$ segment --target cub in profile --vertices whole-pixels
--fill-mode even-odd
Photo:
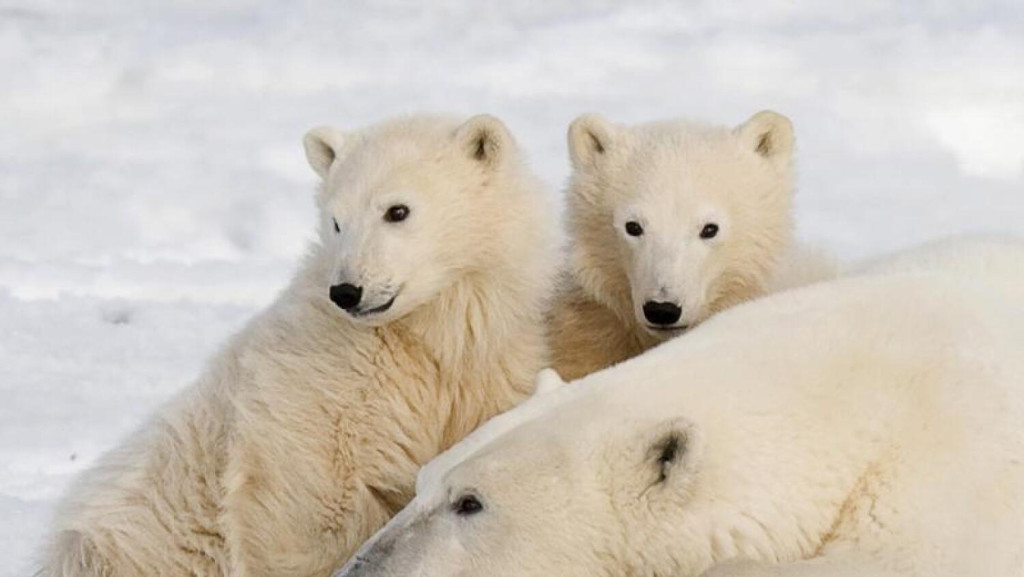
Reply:
[[[567,193],[567,223],[570,241],[569,265],[552,312],[549,326],[553,367],[567,379],[575,379],[633,356],[700,323],[717,312],[762,294],[832,276],[832,263],[819,254],[793,245],[792,219],[794,135],[790,120],[779,114],[763,110],[735,129],[672,120],[632,126],[615,125],[596,115],[583,115],[573,122],[567,134],[573,171]]]
[[[204,375],[128,440],[81,477],[62,503],[40,575],[55,577],[327,576],[411,498],[418,468],[489,418],[525,398],[545,360],[544,314],[555,265],[550,248],[559,229],[545,191],[527,169],[508,129],[494,117],[478,116],[462,122],[443,117],[412,116],[346,134],[331,128],[314,129],[304,138],[308,161],[323,181],[318,194],[319,236],[290,286],[213,359]]]

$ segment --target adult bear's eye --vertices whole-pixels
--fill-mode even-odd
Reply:
[[[699,234],[702,239],[709,239],[713,238],[718,234],[719,230],[719,226],[714,223],[706,223]]]
[[[625,230],[627,234],[634,237],[638,237],[642,235],[644,231],[642,227],[638,222],[634,221],[629,221],[625,223]]]
[[[388,208],[384,216],[384,220],[387,222],[395,223],[403,221],[408,217],[410,210],[407,205],[400,204],[398,205],[394,205]]]
[[[483,506],[477,497],[470,495],[466,495],[459,498],[452,506],[453,510],[457,515],[464,516],[468,516],[476,514],[483,510]]]
[[[340,227],[336,219],[332,219],[333,223],[334,230],[336,233],[340,233]]]

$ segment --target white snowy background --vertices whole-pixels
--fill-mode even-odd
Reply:
[[[0,0],[0,560],[0,576],[25,575],[55,500],[75,473],[86,467],[173,392],[188,384],[223,339],[276,295],[313,232],[312,176],[299,145],[306,128],[325,123],[352,128],[398,113],[420,110],[494,113],[506,121],[553,192],[567,178],[565,127],[581,111],[599,111],[623,123],[679,115],[735,125],[763,107],[790,115],[799,133],[799,234],[852,260],[947,234],[968,231],[1024,232],[1024,7],[1019,0],[837,2],[790,0],[625,3],[511,0],[489,3],[476,0],[381,2],[372,8],[347,2],[55,0]]]

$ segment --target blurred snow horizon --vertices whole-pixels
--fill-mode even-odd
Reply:
[[[327,123],[350,130],[393,115],[425,110],[468,115],[487,112],[503,118],[554,195],[569,174],[564,131],[574,116],[591,110],[623,123],[678,116],[734,126],[765,107],[790,116],[798,132],[798,234],[848,259],[866,257],[953,233],[1024,231],[1024,7],[1016,0],[833,3],[822,0],[738,2],[508,1],[492,5],[466,0],[376,3],[246,0],[160,2],[152,0],[6,0],[0,7],[0,312],[0,549],[8,558],[0,577],[25,574],[55,500],[71,478],[195,376],[214,349],[282,288],[313,233],[313,174],[305,162],[300,140],[306,129]]]

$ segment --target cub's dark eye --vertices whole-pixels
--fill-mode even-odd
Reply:
[[[387,222],[395,223],[404,221],[409,216],[410,210],[408,206],[400,204],[398,205],[394,205],[388,208],[384,216],[384,220]]]
[[[483,510],[483,506],[478,498],[472,495],[466,495],[459,498],[452,506],[453,511],[458,515],[463,516],[468,516],[476,514]]]
[[[340,227],[336,219],[332,219],[334,231],[337,233],[340,233]]]
[[[642,235],[644,231],[642,226],[638,222],[634,221],[629,221],[625,223],[625,230],[627,234],[631,236],[638,237]]]
[[[713,238],[718,234],[719,230],[719,226],[713,223],[705,224],[700,233],[700,237],[703,239],[709,239]]]

